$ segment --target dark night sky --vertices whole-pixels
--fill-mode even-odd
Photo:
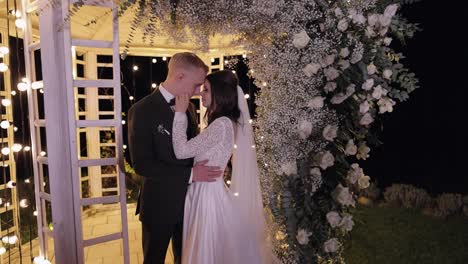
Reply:
[[[443,192],[453,192],[468,193],[468,175],[466,164],[468,156],[466,152],[468,148],[466,123],[468,119],[466,115],[467,81],[466,76],[468,53],[468,44],[461,39],[466,37],[468,23],[466,17],[468,9],[455,6],[445,2],[425,0],[421,2],[405,7],[403,13],[410,22],[420,23],[423,31],[417,33],[415,38],[409,41],[402,51],[408,57],[403,63],[416,73],[420,81],[421,88],[415,91],[411,96],[410,100],[397,106],[393,113],[385,117],[384,130],[381,138],[384,142],[383,146],[371,152],[371,157],[365,166],[369,175],[378,179],[381,185],[386,186],[394,182],[409,183],[424,188],[433,194]]]

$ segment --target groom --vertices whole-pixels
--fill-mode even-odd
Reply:
[[[142,99],[132,106],[129,111],[128,139],[133,166],[137,174],[143,176],[143,183],[141,187],[136,213],[142,223],[142,236],[144,260],[144,264],[164,264],[166,253],[171,237],[175,263],[181,263],[183,217],[184,213],[184,203],[188,185],[193,181],[213,181],[222,175],[222,171],[217,167],[204,166],[208,161],[203,161],[193,165],[193,159],[177,160],[174,153],[172,143],[172,126],[174,115],[173,104],[175,96],[186,94],[193,95],[197,94],[205,80],[208,68],[201,59],[191,52],[176,53],[169,62],[168,76],[156,91]],[[198,130],[193,104],[187,112],[189,123],[187,134],[188,139],[195,137]]]

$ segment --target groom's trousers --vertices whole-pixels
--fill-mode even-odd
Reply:
[[[144,264],[164,264],[166,254],[171,237],[172,239],[172,250],[174,258],[174,264],[181,264],[182,238],[183,218],[179,223],[173,224],[163,224],[165,225],[150,223],[142,223],[142,238],[144,258]]]

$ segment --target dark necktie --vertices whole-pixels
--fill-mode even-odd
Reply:
[[[175,104],[175,98],[174,98],[170,100],[169,104],[170,106],[174,106]]]

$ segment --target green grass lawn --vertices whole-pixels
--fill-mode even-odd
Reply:
[[[399,208],[375,207],[361,207],[354,212],[355,225],[345,246],[345,259],[347,264],[372,264],[401,263],[428,264],[432,263],[443,264],[468,264],[468,219],[460,216],[443,219],[426,216],[417,211]]]

